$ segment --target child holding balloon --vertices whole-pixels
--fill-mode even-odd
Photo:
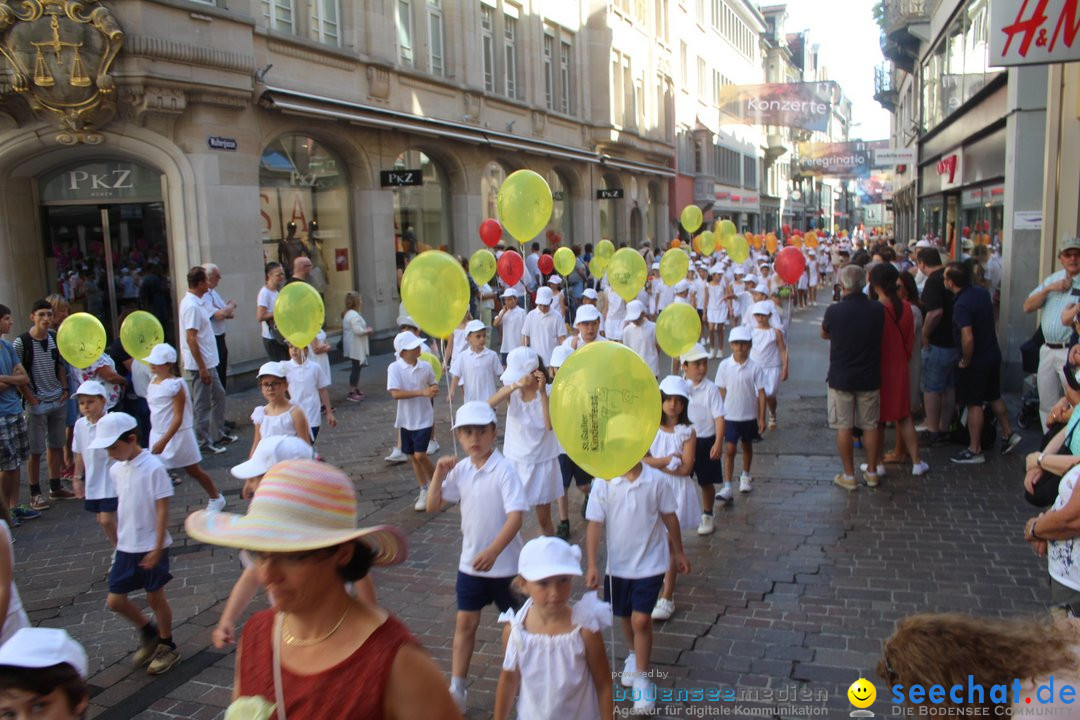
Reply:
[[[642,462],[658,471],[663,480],[671,487],[676,506],[675,514],[682,529],[696,528],[702,511],[702,507],[697,487],[691,477],[694,468],[696,451],[696,435],[688,417],[687,410],[691,394],[689,384],[679,376],[669,375],[660,384],[662,407],[660,424],[648,454],[643,458]],[[674,560],[665,573],[663,586],[652,612],[652,618],[656,620],[667,620],[673,615],[675,607],[673,600],[677,569]],[[668,542],[673,552],[672,539],[668,537]]]

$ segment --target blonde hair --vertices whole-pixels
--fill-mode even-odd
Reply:
[[[351,291],[345,295],[344,303],[346,308],[342,312],[342,318],[349,310],[354,310],[359,311],[360,305],[362,301],[362,298],[359,292]]]
[[[54,293],[47,296],[45,300],[52,308],[55,312],[58,307],[63,306],[71,307],[69,302],[62,294]]]

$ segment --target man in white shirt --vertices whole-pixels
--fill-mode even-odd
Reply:
[[[529,291],[535,291],[542,279],[542,274],[539,269],[538,263],[541,255],[539,243],[533,242],[531,246],[531,252],[525,259],[524,263],[526,271],[523,279]]]
[[[551,311],[551,304],[553,299],[551,289],[545,286],[540,288],[537,292],[535,300],[536,307],[527,314],[522,332],[522,344],[532,348],[546,365],[549,361],[553,350],[562,338],[566,336],[565,325],[561,317]]]
[[[180,345],[183,367],[188,380],[191,386],[196,437],[203,452],[218,454],[225,452],[225,448],[220,445],[221,441],[232,442],[236,436],[225,436],[224,423],[225,391],[216,369],[219,363],[216,340],[203,298],[210,289],[206,271],[199,265],[188,271],[187,278],[189,290],[180,303],[180,322],[184,337]]]
[[[219,357],[218,372],[223,388],[226,384],[228,351],[225,339],[226,333],[225,321],[231,319],[235,316],[236,304],[235,300],[224,301],[216,289],[221,279],[220,267],[213,263],[205,263],[201,266],[206,271],[209,289],[202,299],[210,316],[211,326],[214,333]]]

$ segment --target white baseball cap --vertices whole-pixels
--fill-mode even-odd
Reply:
[[[477,318],[467,323],[464,329],[466,335],[476,332],[485,331],[487,328],[483,322]]]
[[[160,343],[153,347],[144,361],[149,364],[160,365],[175,363],[177,359],[177,353],[175,348],[167,343]]]
[[[688,400],[690,396],[690,387],[686,380],[678,376],[672,375],[668,375],[660,382],[659,387],[661,393],[671,396],[680,396]]]
[[[423,343],[422,339],[408,331],[403,331],[398,334],[393,341],[393,347],[397,356],[404,350],[409,350],[421,347]]]
[[[518,560],[518,572],[525,580],[533,582],[556,576],[582,576],[580,546],[572,545],[557,537],[538,537],[526,543],[520,552]]]
[[[544,285],[537,290],[534,302],[537,305],[550,305],[553,301],[553,294],[550,288]]]
[[[88,658],[84,648],[63,629],[40,627],[25,627],[16,631],[0,648],[0,666],[41,669],[68,663],[84,681],[88,674]]]
[[[89,444],[89,449],[106,449],[113,445],[126,432],[137,428],[138,424],[135,418],[124,412],[112,412],[106,414],[95,426],[96,430],[95,439]]]
[[[314,459],[314,451],[313,447],[296,436],[286,435],[279,435],[262,438],[250,459],[231,468],[230,472],[234,477],[244,480],[260,476],[264,474],[272,467],[278,463],[286,460],[307,459]]]
[[[626,314],[625,318],[627,322],[632,322],[637,320],[643,314],[645,309],[644,304],[640,301],[635,299],[626,304]]]
[[[651,265],[651,269],[658,270],[660,266],[659,263],[660,262],[655,262]]]
[[[746,275],[746,273],[745,269],[741,266],[736,266],[733,270],[733,274],[737,276],[740,275]]]
[[[259,369],[256,377],[271,376],[281,378],[286,378],[287,374],[283,365],[280,362],[272,361],[263,364]]]
[[[575,326],[584,322],[597,322],[601,319],[601,315],[598,309],[593,305],[580,305],[575,314],[574,324]]]
[[[94,380],[87,380],[80,384],[75,394],[77,396],[83,395],[90,396],[99,396],[105,398],[109,397],[105,387],[101,382]]]
[[[674,284],[674,291],[676,294],[680,294],[689,292],[690,288],[690,284],[685,280],[680,280]]]
[[[583,292],[583,297],[589,298],[593,300],[598,300],[598,295],[595,289],[591,288],[586,288]]]
[[[504,385],[509,385],[516,382],[526,375],[539,368],[539,357],[535,350],[527,346],[523,346],[511,350],[507,357],[506,370],[501,374],[500,378]]]
[[[514,288],[506,288],[501,295],[502,298],[517,298],[518,294]]]
[[[681,362],[691,362],[708,358],[709,354],[701,343],[695,343],[690,350],[681,357]]]
[[[471,401],[465,403],[457,410],[453,427],[455,429],[466,426],[486,426],[497,422],[495,411],[487,402],[479,401]]]
[[[552,275],[547,282],[548,284],[557,285],[562,285],[562,279],[557,275]]]
[[[735,342],[752,342],[752,335],[750,329],[742,325],[733,327],[729,335],[728,343]]]
[[[574,351],[569,347],[565,345],[559,345],[552,351],[552,355],[548,365],[553,368],[560,368]]]
[[[763,300],[755,303],[752,306],[752,315],[772,315],[773,303],[767,300]]]
[[[400,327],[411,327],[419,329],[419,325],[408,315],[402,315],[397,318],[396,324]]]

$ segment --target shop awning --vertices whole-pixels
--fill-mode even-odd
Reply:
[[[607,166],[641,174],[674,177],[674,170],[666,166],[621,158],[556,143],[491,130],[434,118],[430,118],[277,87],[267,87],[260,96],[259,102],[263,107],[291,114],[342,120],[359,125],[382,128],[428,136],[446,138],[468,143],[562,159]]]

